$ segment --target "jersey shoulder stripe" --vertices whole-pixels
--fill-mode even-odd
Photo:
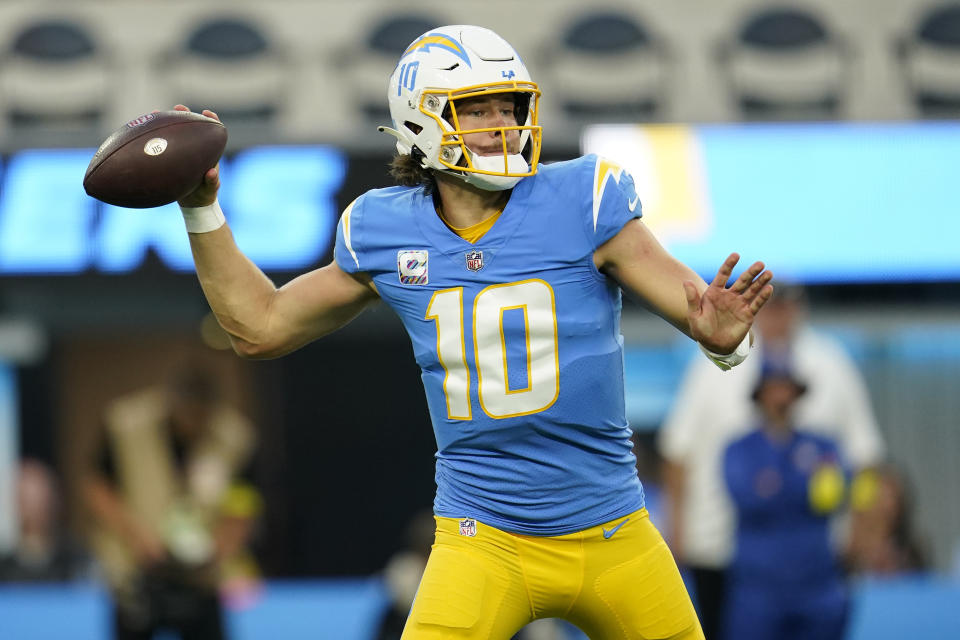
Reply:
[[[640,204],[632,176],[619,164],[611,160],[592,154],[571,161],[545,166],[543,174],[557,191],[565,195],[565,201],[578,203],[583,226],[594,250],[618,233],[627,222],[642,215]]]
[[[619,186],[625,170],[618,163],[602,157],[597,157],[595,162],[592,194],[593,210],[593,226],[596,231],[600,208],[607,185],[612,182]],[[627,205],[630,212],[634,211],[639,203],[639,197],[634,193],[634,197],[628,200]]]

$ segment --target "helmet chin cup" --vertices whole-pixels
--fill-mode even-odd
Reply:
[[[529,166],[522,154],[512,154],[505,156],[498,155],[492,156],[479,156],[473,152],[469,152],[471,162],[474,168],[492,173],[466,173],[458,174],[464,181],[483,190],[494,191],[501,191],[513,188],[523,177],[517,174],[526,174],[529,170]]]

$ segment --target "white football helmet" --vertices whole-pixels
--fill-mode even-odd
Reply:
[[[379,127],[397,138],[397,152],[418,158],[423,166],[458,176],[468,183],[487,190],[503,190],[511,188],[522,178],[536,174],[541,147],[542,129],[538,124],[538,104],[540,92],[517,53],[506,41],[489,29],[466,25],[437,27],[420,36],[404,51],[389,81],[388,100],[394,128]],[[504,92],[514,96],[517,125],[477,129],[461,129],[455,103],[460,100]],[[503,155],[477,155],[463,143],[463,134],[488,132],[499,131],[503,146]],[[513,130],[520,132],[520,153],[511,153],[507,146],[507,132]]]

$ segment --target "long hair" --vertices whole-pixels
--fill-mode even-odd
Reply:
[[[428,195],[433,193],[436,187],[436,182],[432,170],[421,166],[420,159],[416,154],[416,149],[414,154],[396,154],[392,159],[389,165],[389,173],[396,183],[401,186],[413,187],[422,186]]]

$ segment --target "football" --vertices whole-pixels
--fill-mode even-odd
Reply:
[[[108,137],[94,154],[84,176],[83,185],[87,194],[106,203],[128,208],[147,208],[160,206],[174,202],[186,195],[201,183],[205,172],[216,165],[225,148],[227,137],[226,128],[217,120],[192,112],[171,110],[146,114],[128,122]]]

